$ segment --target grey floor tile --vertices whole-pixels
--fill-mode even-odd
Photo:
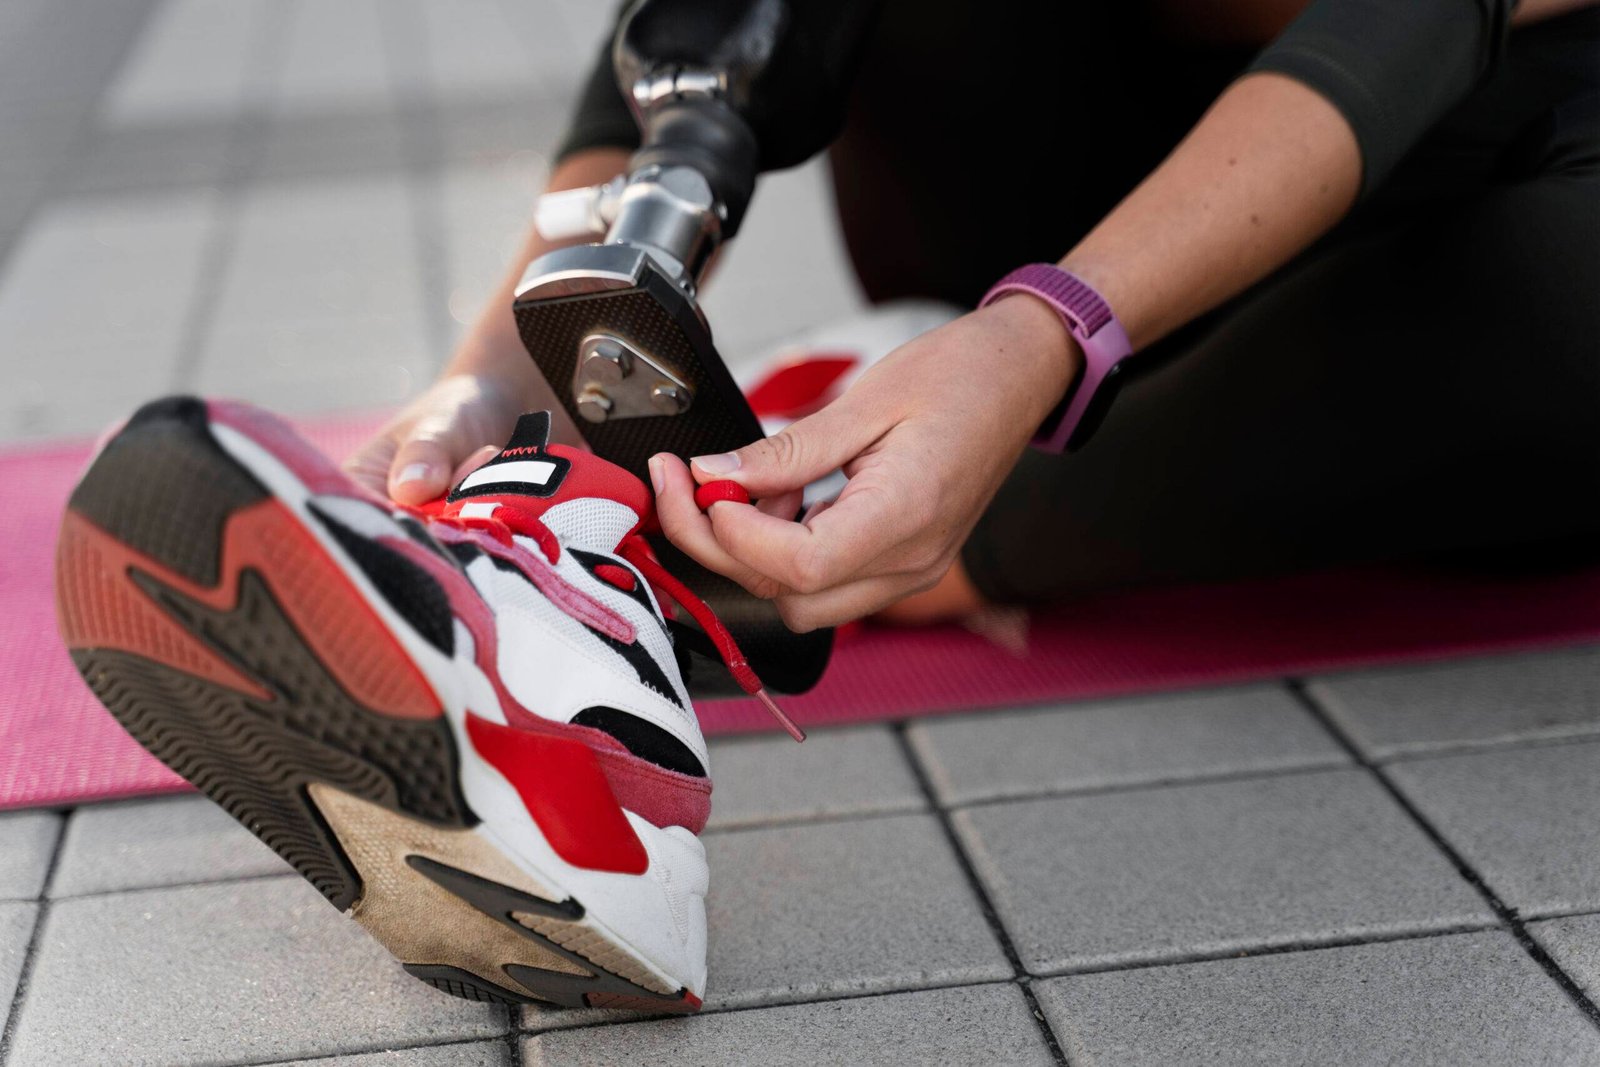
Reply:
[[[445,996],[410,977],[354,923],[342,918],[305,880],[291,876],[219,885],[149,890],[60,901],[52,906],[26,998],[15,1026],[11,1061],[20,1064],[178,1064],[267,1061],[499,1035],[505,1028],[504,1010]]]
[[[0,279],[0,335],[7,339],[7,400],[23,394],[42,401],[72,399],[84,382],[120,387],[130,406],[166,384],[177,358],[185,324],[216,215],[214,197],[201,193],[165,193],[56,204],[34,221],[11,256]]]
[[[0,900],[34,899],[43,891],[45,878],[62,826],[62,816],[47,812],[26,811],[13,813],[0,813],[0,857],[4,857],[4,862],[0,862]]]
[[[1398,932],[1457,928],[1493,922],[1492,912],[1366,771],[1334,770],[1276,777],[999,804],[964,810],[954,817],[1026,968],[1037,974],[1228,954],[1267,946],[1311,944]]]
[[[243,200],[236,241],[204,343],[195,386],[203,393],[237,396],[287,412],[376,407],[395,402],[422,386],[443,356],[428,346],[410,185],[400,176],[350,178],[254,188]]]
[[[1394,781],[1507,905],[1530,917],[1600,909],[1600,794],[1600,741],[1522,749],[1513,749],[1396,763],[1387,769]]]
[[[909,736],[941,800],[949,804],[989,798],[1156,782],[1231,773],[1347,764],[1345,752],[1287,691],[1275,685],[921,721],[909,727]]]
[[[711,828],[725,828],[749,823],[825,816],[914,811],[927,806],[896,737],[886,726],[817,730],[800,746],[786,736],[763,736],[712,741],[711,767],[714,783]]]
[[[1600,913],[1542,921],[1529,924],[1528,929],[1556,961],[1557,965],[1587,993],[1591,1000],[1600,1000]]]
[[[708,1008],[735,1007],[995,980],[1012,973],[936,820],[932,816],[910,815],[710,834],[705,838],[712,874],[708,906]],[[523,1027],[537,1030],[631,1017],[617,1012],[534,1009],[524,1011]]]
[[[277,114],[311,114],[353,107],[385,107],[393,101],[393,73],[386,50],[381,0],[347,0],[334,4],[300,0],[291,6],[283,64],[275,83],[273,101]]]
[[[252,55],[261,45],[262,12],[273,0],[238,0],[222,6],[203,0],[170,0],[156,10],[101,99],[100,122],[111,128],[226,122],[236,117],[248,89]]]
[[[287,1062],[274,1067],[512,1067],[513,1056],[506,1040],[496,1040],[416,1048],[403,1048],[344,1056],[337,1056]]]
[[[4,1019],[13,1001],[38,912],[38,905],[30,902],[0,903],[0,1019]]]
[[[57,898],[130,889],[217,881],[288,872],[284,861],[212,802],[200,797],[188,796],[90,806],[78,809],[69,821],[50,895]]]
[[[558,1067],[659,1062],[693,1063],[705,1067],[720,1065],[895,1065],[912,1063],[1046,1065],[1054,1062],[1018,987],[1008,984],[934,990],[578,1030],[557,1031],[528,1038],[523,1052],[526,1067]]]
[[[444,267],[448,311],[457,336],[476,320],[489,296],[510,268],[531,224],[531,206],[542,188],[548,172],[543,157],[531,152],[446,168],[438,185],[446,248]]]
[[[1486,932],[1177,966],[1076,976],[1037,983],[1035,992],[1070,1062],[1076,1065],[1259,1064],[1497,1064],[1501,1066],[1600,1063],[1600,1033],[1507,933]]]
[[[1600,646],[1545,653],[1509,656],[1330,676],[1313,681],[1311,692],[1365,753],[1380,758],[1452,748],[1484,746],[1538,739],[1600,735]]]
[[[1010,977],[1010,968],[943,833],[932,816],[904,816],[715,834],[706,839],[713,879],[708,902],[710,986],[707,1002],[722,1007]]]

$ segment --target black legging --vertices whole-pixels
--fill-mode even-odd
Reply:
[[[1450,116],[1323,242],[1243,296],[1145,353],[1097,434],[1077,454],[1025,456],[977,527],[962,554],[981,593],[1000,602],[1058,600],[1087,590],[1152,581],[1205,580],[1427,554],[1600,545],[1600,64],[1594,10],[1514,34],[1502,71]],[[996,115],[992,128],[970,125],[959,153],[932,135],[950,112],[892,61],[868,55],[860,94],[832,157],[840,210],[853,260],[873,299],[926,295],[971,302],[986,283],[1022,261],[1057,258],[1121,193],[1107,192],[1101,152],[1049,166],[997,83],[994,101],[971,101],[978,77],[958,88],[970,117]],[[1228,77],[1223,62],[1195,82],[1194,114]],[[1126,101],[1107,93],[1094,100],[1101,117]],[[1099,70],[1062,96],[1091,92]],[[1152,133],[1137,167],[1154,164]]]
[[[1163,580],[1204,580],[1361,561],[1499,547],[1532,553],[1600,542],[1600,106],[1570,113],[1528,177],[1486,188],[1480,196],[1342,233],[1201,324],[1149,353],[1162,364],[1127,384],[1098,433],[1080,452],[1065,457],[1027,454],[1002,489],[964,548],[963,561],[981,592],[998,601],[1052,600],[1093,588]]]

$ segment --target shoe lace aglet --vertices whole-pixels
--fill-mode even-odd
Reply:
[[[763,688],[755,691],[752,695],[763,704],[774,718],[796,742],[804,742],[807,735],[797,724],[793,722],[770,695]]]

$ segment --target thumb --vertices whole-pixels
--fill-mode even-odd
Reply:
[[[698,483],[720,480],[736,481],[757,499],[800,489],[836,470],[861,454],[886,428],[854,411],[846,396],[814,414],[793,423],[774,436],[765,438],[732,452],[692,458],[690,467]]]
[[[403,442],[396,451],[388,473],[388,493],[398,504],[417,505],[437,498],[447,490],[454,463],[453,457],[443,443],[430,437],[414,437]]]

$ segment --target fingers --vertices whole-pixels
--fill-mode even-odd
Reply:
[[[776,604],[780,616],[788,628],[797,633],[805,633],[820,628],[840,625],[873,614],[915,592],[927,584],[924,580],[902,575],[891,575],[866,578],[813,594],[796,594],[779,597]]]
[[[354,481],[377,496],[382,497],[387,494],[388,476],[391,469],[396,445],[394,438],[385,432],[368,442],[344,461],[342,468]]]
[[[744,486],[753,498],[760,499],[797,490],[837,469],[864,451],[886,429],[847,396],[809,417],[797,421],[779,433],[732,452],[694,458],[691,462],[695,479],[700,483],[721,479],[733,480]]]
[[[657,494],[656,503],[657,515],[663,530],[674,545],[704,566],[737,582],[757,597],[770,598],[784,591],[777,583],[735,560],[718,543],[709,518],[699,509],[693,498],[695,484],[687,466],[678,458],[669,454],[659,454],[649,461],[651,480]],[[758,514],[751,505],[737,505]]]
[[[830,507],[816,510],[804,524],[779,519],[750,506],[729,502],[715,503],[708,512],[713,534],[719,549],[741,566],[798,593],[817,593],[853,579],[872,562],[904,541],[916,528],[908,523],[916,510],[859,476]]]
[[[454,458],[443,442],[435,437],[413,437],[402,442],[396,450],[388,473],[387,492],[398,504],[419,505],[436,498],[447,491],[455,463]]]

